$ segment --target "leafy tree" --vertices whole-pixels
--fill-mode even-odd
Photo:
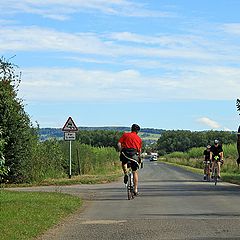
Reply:
[[[22,168],[27,158],[30,157],[31,150],[31,146],[33,142],[33,138],[34,134],[33,129],[31,126],[30,119],[24,110],[23,101],[17,97],[18,89],[19,85],[21,81],[21,74],[15,74],[17,66],[2,58],[0,60],[0,124],[2,131],[2,138],[5,144],[2,153],[5,158],[5,163],[6,167],[10,168],[9,177],[9,181],[18,181],[22,178],[24,178],[24,172]]]
[[[5,142],[2,138],[2,132],[0,129],[0,183],[1,183],[4,177],[7,176],[9,170],[5,165],[5,159],[3,154],[3,150],[4,148]]]
[[[78,132],[76,138],[79,142],[83,144],[87,144],[96,147],[112,147],[117,148],[117,143],[122,134],[122,132],[115,131],[111,130],[94,130],[90,131],[86,130],[83,130]]]

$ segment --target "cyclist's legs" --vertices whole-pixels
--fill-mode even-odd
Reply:
[[[220,176],[221,168],[221,162],[219,161],[218,160],[217,165],[218,176]]]
[[[134,188],[134,192],[137,193],[138,191],[138,171],[137,171],[139,166],[138,165],[136,162],[131,162],[131,166],[133,174]]]
[[[134,185],[134,192],[137,193],[138,191],[138,174],[137,170],[135,171],[133,171],[133,175]]]
[[[126,174],[128,173],[128,169],[126,168],[128,168],[127,163],[128,165],[128,159],[126,159],[124,155],[121,153],[120,156],[120,160],[122,163],[122,169],[125,175]]]
[[[212,160],[212,174],[214,174],[214,172],[215,160]]]
[[[122,169],[125,175],[126,174],[128,173],[127,167],[127,163],[123,162],[122,163]]]

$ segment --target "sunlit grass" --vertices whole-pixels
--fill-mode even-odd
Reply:
[[[45,231],[49,228],[56,224],[63,218],[72,213],[82,205],[82,202],[80,198],[72,196],[66,194],[56,193],[20,192],[12,192],[5,190],[0,190],[0,210],[1,214],[0,221],[0,228],[1,230],[0,239],[9,240],[18,240],[31,239],[37,236]]]

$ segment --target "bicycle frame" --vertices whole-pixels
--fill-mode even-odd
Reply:
[[[208,160],[203,162],[204,164],[204,173],[206,176],[206,180],[209,181],[210,181],[210,163],[212,163]]]
[[[214,164],[213,167],[213,173],[214,179],[213,177],[215,185],[217,185],[218,179],[218,163],[219,162],[215,161],[212,163]]]
[[[127,188],[127,192],[128,200],[130,200],[134,198],[134,187],[133,174],[131,168],[130,169],[128,173],[128,177]]]
[[[128,157],[128,161],[127,166],[129,170],[128,171],[128,181],[126,185],[127,189],[127,192],[128,200],[134,199],[134,180],[133,173],[131,167],[131,161],[133,161],[137,163],[139,168],[139,164],[136,160],[129,158]]]

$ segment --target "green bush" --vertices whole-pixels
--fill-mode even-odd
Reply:
[[[25,181],[30,182],[38,182],[48,178],[57,178],[61,177],[66,176],[63,165],[63,161],[64,159],[62,151],[59,144],[59,141],[53,139],[43,142],[37,142],[37,143],[32,150],[32,154],[29,157],[24,163],[22,167],[22,171],[24,172],[25,180]]]

